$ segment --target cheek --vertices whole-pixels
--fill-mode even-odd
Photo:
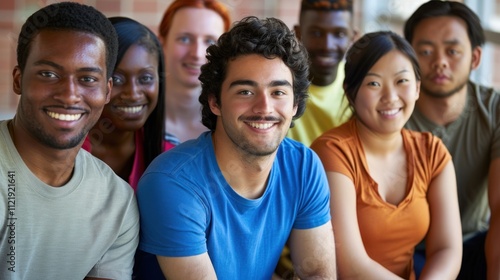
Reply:
[[[122,92],[121,88],[119,87],[117,87],[113,86],[113,87],[110,94],[110,102],[112,102],[112,101],[120,96],[120,92]]]
[[[153,108],[156,107],[159,98],[158,93],[158,87],[156,86],[152,86],[146,91],[147,97],[151,104]]]

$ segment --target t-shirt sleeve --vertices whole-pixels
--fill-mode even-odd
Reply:
[[[491,158],[492,160],[500,157],[500,109],[498,105],[500,105],[500,102],[495,103],[498,104],[496,107],[497,108],[493,115],[496,115],[496,117],[493,121],[494,126],[493,131],[493,140],[491,148]],[[496,94],[500,95],[500,92]]]
[[[311,147],[319,156],[326,172],[337,172],[349,177],[354,183],[354,175],[356,171],[355,163],[353,160],[353,155],[355,147],[354,139],[350,138],[346,140],[342,140],[325,135],[315,140],[311,146]],[[348,145],[350,143],[353,145]]]
[[[139,249],[152,254],[171,257],[178,257],[198,255],[207,252],[205,231],[208,220],[206,203],[203,203],[200,195],[194,191],[189,182],[180,182],[167,174],[160,172],[149,172],[144,175],[139,182],[137,195],[140,212],[141,230]]]
[[[440,174],[445,167],[451,159],[451,155],[444,144],[439,138],[428,133],[429,137],[431,138],[430,143],[430,151],[429,164],[430,170],[429,174],[431,174],[431,179],[433,179]]]
[[[135,196],[131,196],[128,204],[124,211],[123,221],[122,225],[119,229],[119,233],[117,238],[114,243],[110,246],[101,259],[92,269],[87,276],[91,277],[115,279],[131,279],[135,253],[139,242],[139,216],[137,204]],[[130,188],[127,184],[126,188]]]
[[[307,229],[317,227],[327,223],[330,219],[330,207],[329,203],[330,195],[327,179],[321,162],[315,153],[309,150],[310,162],[309,168],[302,169],[304,181],[302,198],[298,214],[294,223],[293,228],[298,229]]]

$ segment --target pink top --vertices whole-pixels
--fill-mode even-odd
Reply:
[[[143,145],[144,139],[142,129],[140,132],[135,134],[135,143],[136,148],[134,158],[133,167],[128,179],[128,182],[132,188],[136,191],[137,185],[140,178],[144,172],[146,168],[144,164],[144,160],[143,153],[144,155]],[[82,148],[87,151],[91,153],[92,151],[92,146],[89,137],[87,136],[84,141]],[[166,151],[176,146],[171,143],[163,140],[163,151]]]

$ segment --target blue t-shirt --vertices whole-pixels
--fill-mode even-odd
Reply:
[[[285,244],[292,229],[308,229],[322,225],[330,220],[328,183],[320,160],[312,150],[293,140],[285,138],[278,149],[277,155],[272,167],[264,194],[259,199],[247,199],[237,194],[226,181],[216,161],[210,132],[205,132],[198,139],[185,142],[173,149],[158,156],[147,169],[139,183],[137,195],[140,209],[141,231],[140,249],[151,254],[173,257],[193,256],[208,252],[218,279],[270,279]]]

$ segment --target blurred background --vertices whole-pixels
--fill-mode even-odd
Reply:
[[[22,25],[28,16],[40,8],[49,4],[60,1],[36,0],[0,0],[0,119],[10,118],[14,115],[19,97],[12,92],[12,70],[16,63],[16,50],[17,38]],[[500,88],[500,59],[500,0],[464,0],[458,1],[466,4],[480,16],[486,34],[487,43],[483,51],[483,58],[480,68],[472,73],[472,79],[479,83]],[[389,29],[401,34],[404,22],[417,7],[428,0],[354,0],[354,16],[355,26],[363,33],[379,30],[385,30]],[[107,16],[123,16],[130,17],[150,27],[157,34],[157,27],[166,8],[173,1],[163,0],[79,0],[78,2],[96,7]],[[291,29],[298,21],[298,16],[300,5],[300,0],[220,0],[229,7],[233,21],[237,21],[243,17],[253,15],[260,17],[276,17],[282,19]]]

